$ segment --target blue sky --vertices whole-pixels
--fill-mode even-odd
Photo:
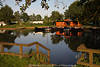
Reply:
[[[41,0],[37,0],[37,1],[31,4],[31,6],[29,6],[29,7],[25,12],[29,14],[27,15],[32,15],[34,12],[35,15],[39,14],[43,17],[46,16],[50,16],[52,11],[55,11],[53,10],[58,11],[61,13],[64,13],[65,10],[69,8],[67,7],[76,0],[58,0],[59,3],[57,3],[57,1],[56,0],[52,0],[48,1],[48,3],[50,7],[48,10],[42,8],[41,5]],[[15,12],[16,11],[20,11],[19,7],[20,6],[16,5],[15,0],[5,0],[4,4],[6,4],[10,6],[14,11]],[[55,4],[59,4],[58,6],[61,7],[59,9],[55,7],[54,8]],[[21,5],[25,2],[23,1],[19,4]],[[64,9],[63,10],[63,6],[68,6]],[[63,1],[64,5],[62,3]]]

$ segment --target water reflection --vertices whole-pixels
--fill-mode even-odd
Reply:
[[[63,31],[57,31],[55,35],[53,35],[56,37],[53,37],[57,40],[57,39],[64,40],[65,43],[69,45],[68,46],[71,48],[69,49],[76,50],[77,48],[82,42],[83,31],[79,31],[77,30],[75,31],[69,30],[65,31],[61,32]],[[59,36],[59,38],[58,38],[55,36]],[[59,41],[56,42],[60,43],[59,42]]]
[[[26,55],[25,53],[25,56],[30,57],[28,56],[32,56],[33,48],[33,44],[29,46],[21,44],[21,43],[25,43],[26,44],[31,43],[36,41],[43,44],[45,46],[50,49],[50,52],[46,51],[50,54],[47,55],[48,59],[48,63],[57,64],[65,64],[69,65],[71,64],[75,64],[79,62],[79,60],[77,61],[78,58],[76,58],[77,54],[80,54],[80,52],[83,54],[81,54],[83,57],[85,52],[85,59],[86,57],[86,56],[92,56],[90,58],[93,56],[91,55],[86,55],[86,53],[91,54],[88,52],[82,51],[83,50],[85,50],[85,49],[83,49],[85,47],[83,46],[81,46],[81,44],[85,44],[85,46],[87,48],[86,50],[96,50],[96,51],[93,52],[96,53],[97,51],[98,50],[100,50],[100,30],[67,30],[51,32],[46,31],[42,32],[36,32],[32,30],[26,30],[22,29],[24,30],[11,30],[9,31],[7,30],[0,33],[0,44],[1,44],[0,46],[1,52],[6,52],[3,50],[6,48],[11,50],[12,48],[20,51],[17,54],[20,57],[24,57],[24,53],[26,48],[24,47],[27,47],[29,51],[27,52],[30,54]],[[38,58],[39,53],[42,53],[39,50],[41,49],[37,47],[41,46],[39,45],[35,47],[37,55]],[[16,43],[20,43],[20,45],[16,45],[17,46],[16,48],[14,47],[15,45],[6,45],[9,43],[11,44],[11,43],[15,44]],[[80,46],[82,47],[82,49],[81,51],[79,50],[78,50]],[[98,60],[98,62],[90,61],[91,62],[96,63],[100,63]],[[99,59],[100,55],[99,57],[95,57],[96,59],[94,60]],[[16,51],[15,50],[15,54],[11,54],[14,55],[16,55]],[[88,58],[88,60],[85,61],[89,61],[89,58],[89,57]],[[1,45],[3,44],[5,43],[5,45]],[[96,56],[98,56],[97,53]],[[44,52],[43,49],[42,51]],[[13,49],[12,51],[14,51]],[[2,53],[4,54],[6,53]],[[93,55],[95,55],[94,53]],[[88,64],[87,66],[89,66]],[[100,52],[100,51],[98,51],[99,52]],[[89,62],[88,63],[89,65]]]
[[[14,42],[14,41],[16,37],[16,36],[11,34],[12,32],[13,31],[2,30],[4,31],[0,33],[0,43],[1,41],[6,42]]]
[[[77,47],[81,45],[79,44],[86,44],[86,47],[96,49],[100,49],[100,44],[99,46],[100,42],[100,30],[85,30],[83,31],[66,31],[62,32],[58,31],[56,32],[55,36],[59,36],[60,39],[63,39],[66,44],[69,44],[67,45],[71,48],[69,49],[76,50],[77,50]],[[57,38],[55,37],[55,39],[59,39]],[[62,37],[64,38],[61,38]],[[59,41],[58,42],[59,44]],[[91,45],[92,45],[92,46],[91,47]]]

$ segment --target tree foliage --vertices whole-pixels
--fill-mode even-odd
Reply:
[[[3,21],[8,24],[10,23],[13,17],[13,10],[7,5],[3,7],[0,9],[0,21]]]
[[[35,20],[39,20],[38,21],[42,20],[42,19],[41,15],[37,14],[39,15],[36,15]]]
[[[95,26],[100,25],[99,21],[100,23],[100,0],[93,0],[89,2],[88,2],[84,5],[84,9],[83,14],[84,12],[83,16],[84,22],[89,21],[89,22],[93,22],[93,24],[97,25]]]
[[[43,21],[44,21],[45,24],[48,24],[49,20],[49,17],[47,16],[45,16]]]
[[[20,11],[18,11],[14,13],[15,20],[18,21],[19,21],[21,16],[19,12]]]
[[[68,10],[66,10],[64,14],[65,14],[65,18],[70,18],[74,20],[74,19],[79,18],[80,20],[81,15],[82,17],[84,7],[83,6],[79,6],[79,1],[76,1],[70,5]]]
[[[61,21],[62,21],[64,17],[62,13],[61,15],[58,11],[52,11],[52,14],[50,18],[51,18],[52,22]]]
[[[47,16],[45,16],[43,20],[44,22],[44,24],[48,25],[52,25],[51,18]]]
[[[92,24],[98,26],[96,25],[100,25],[99,20],[100,22],[100,3],[99,5],[100,0],[88,0],[90,1],[85,0],[85,3],[81,5],[79,1],[76,1],[70,5],[68,10],[66,10],[64,14],[66,18],[70,18],[75,20],[77,17],[81,23],[86,24],[90,24],[92,21],[93,23]]]
[[[29,17],[27,13],[23,13],[21,16],[21,20],[22,18],[24,22],[27,22],[29,19]]]
[[[49,25],[54,24],[55,24],[56,21],[62,21],[64,19],[64,15],[59,13],[58,11],[52,11],[51,16],[50,17],[46,16],[44,18],[44,23],[47,24],[51,24]]]
[[[25,0],[25,3],[20,6],[20,9],[22,13],[31,5],[31,3],[35,2],[37,0]],[[48,10],[49,6],[48,5],[47,0],[41,0],[41,4],[42,8],[44,8]],[[16,3],[18,4],[23,1],[21,0],[16,0]]]

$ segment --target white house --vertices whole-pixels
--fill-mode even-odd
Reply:
[[[43,21],[34,21],[31,23],[36,24],[43,24]]]
[[[17,24],[18,22],[19,21],[15,21],[11,22],[11,24]]]
[[[2,20],[0,23],[0,26],[5,26],[6,25]]]

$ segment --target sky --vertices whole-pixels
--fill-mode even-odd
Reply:
[[[52,11],[58,11],[63,14],[66,9],[68,9],[69,5],[73,3],[75,0],[53,0],[47,1],[48,5],[49,5],[49,9],[47,10],[41,7],[41,0],[37,0],[37,1],[31,4],[28,9],[27,8],[25,12],[29,14],[27,15],[32,15],[34,12],[35,15],[39,14],[43,17],[46,16],[50,16]],[[6,5],[6,4],[10,6],[13,10],[15,12],[16,11],[20,11],[20,9],[18,5],[17,6],[15,0],[5,0],[4,5]],[[26,2],[24,0],[19,4],[21,5]],[[59,10],[57,7],[54,6],[57,5],[59,6]],[[63,7],[65,6],[68,6],[66,7],[65,8],[64,10]],[[57,3],[57,1],[58,1],[58,2]]]

